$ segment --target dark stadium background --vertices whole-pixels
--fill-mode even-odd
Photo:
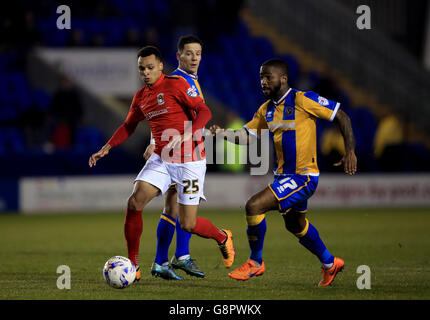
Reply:
[[[199,79],[204,92],[210,99],[215,119],[225,124],[227,109],[247,122],[263,100],[259,87],[258,69],[263,60],[276,56],[283,58],[290,64],[289,84],[293,87],[304,90],[312,90],[342,103],[342,107],[351,117],[357,140],[357,152],[360,172],[429,171],[428,116],[429,76],[423,64],[429,52],[425,52],[428,5],[426,1],[328,1],[326,10],[339,9],[345,14],[338,19],[351,20],[351,26],[336,40],[330,31],[331,20],[323,20],[325,25],[314,29],[315,15],[329,19],[325,12],[318,14],[312,6],[306,11],[293,1],[273,2],[272,6],[254,1],[182,1],[170,0],[148,1],[65,1],[60,3],[71,6],[72,30],[60,30],[56,28],[58,1],[33,1],[3,2],[1,11],[0,76],[0,149],[2,190],[8,189],[7,184],[21,176],[116,173],[136,173],[142,165],[133,158],[144,151],[149,135],[133,153],[122,148],[116,155],[124,165],[116,165],[115,161],[90,171],[85,160],[110,137],[109,130],[89,119],[91,105],[82,96],[81,89],[76,91],[76,103],[72,112],[57,107],[65,97],[54,98],[59,86],[43,84],[41,74],[31,74],[33,51],[40,47],[68,48],[85,47],[96,48],[139,47],[151,43],[161,47],[169,70],[177,66],[175,45],[178,37],[185,33],[195,33],[204,40],[204,54],[199,73]],[[282,4],[282,10],[278,10],[278,17],[284,11],[296,12],[296,22],[287,15],[271,20],[272,26],[290,40],[292,48],[278,51],[279,44],[252,29],[258,27],[258,19],[265,19],[277,4]],[[383,150],[375,157],[375,136],[381,123],[389,114],[398,115],[402,134],[398,141],[383,141]],[[355,27],[357,5],[368,3],[372,9],[372,29],[360,31]],[[320,171],[333,171],[331,164],[338,155],[335,146],[323,151],[318,147]],[[409,81],[406,96],[399,92],[397,97],[384,89],[390,76],[401,81]],[[395,68],[372,83],[366,82],[372,75],[368,70],[382,72]],[[361,45],[353,39],[358,39],[368,46],[366,56],[352,55]],[[331,125],[321,122],[318,129],[319,145],[323,143],[322,136]],[[344,72],[344,76],[352,85],[348,88],[334,74],[340,71]],[[317,63],[313,69],[307,54],[311,54]],[[353,64],[348,70],[341,69],[345,63]],[[310,30],[314,30],[312,39],[305,37]],[[128,106],[132,96],[122,98]],[[59,75],[54,73],[45,81],[50,81]],[[209,166],[210,171],[218,170],[217,166]],[[384,58],[387,65],[377,64]],[[304,51],[296,50],[297,46],[302,47]],[[375,49],[380,58],[374,56]]]
[[[429,299],[429,286],[430,129],[430,1],[384,0],[252,0],[228,1],[154,0],[1,1],[0,8],[0,248],[0,299],[351,299]],[[315,286],[320,275],[315,257],[305,254],[294,237],[286,233],[277,213],[266,215],[269,225],[264,252],[268,268],[265,276],[245,283],[230,282],[216,254],[210,254],[212,243],[192,239],[192,253],[208,276],[203,281],[187,278],[185,284],[161,283],[149,275],[156,239],[154,235],[161,208],[146,211],[142,244],[142,269],[145,277],[139,284],[123,291],[110,290],[101,279],[101,268],[109,256],[126,253],[123,237],[123,222],[127,192],[131,192],[132,180],[144,165],[143,153],[150,139],[147,124],[140,126],[132,138],[114,150],[93,169],[88,166],[89,155],[99,150],[125,118],[133,95],[121,87],[131,78],[116,79],[120,93],[96,93],[90,85],[77,81],[46,56],[60,52],[76,60],[75,52],[95,52],[101,55],[117,54],[122,49],[133,65],[136,51],[146,44],[158,45],[164,56],[166,74],[177,68],[176,43],[181,34],[198,34],[204,44],[198,79],[214,118],[209,123],[227,126],[247,123],[264,100],[259,85],[259,66],[268,58],[279,57],[289,62],[289,86],[302,90],[311,90],[342,104],[342,109],[350,116],[357,142],[358,174],[350,178],[332,164],[338,161],[342,152],[342,137],[329,122],[318,121],[318,160],[321,176],[317,192],[310,201],[310,216],[330,246],[344,258],[348,266],[332,289],[321,291]],[[250,165],[228,167],[212,163],[209,167],[204,191],[209,193],[207,205],[216,205],[200,211],[218,225],[229,224],[234,232],[239,264],[249,252],[244,221],[244,196],[255,193],[267,177],[249,176]],[[55,269],[64,263],[72,269],[72,290],[57,290]],[[372,269],[372,290],[358,290],[356,267],[365,264]],[[82,69],[91,80],[109,72],[122,74],[128,62],[121,58],[107,70]],[[57,29],[57,8],[65,4],[71,9],[71,29]],[[371,8],[371,30],[360,30],[356,23],[360,15],[356,10],[361,4]]]

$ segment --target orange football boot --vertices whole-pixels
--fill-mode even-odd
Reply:
[[[141,278],[141,271],[139,266],[137,266],[136,269],[136,274],[134,282],[138,282]]]
[[[341,258],[334,257],[334,259],[333,266],[329,269],[325,269],[321,267],[323,275],[323,279],[319,282],[318,286],[321,287],[327,286],[331,284],[334,280],[337,274],[343,270],[344,266],[344,262]]]
[[[222,244],[218,244],[219,247],[222,254],[223,262],[223,263],[226,268],[230,268],[233,265],[235,257],[235,253],[233,245],[233,238],[232,233],[231,231],[226,229],[222,229],[223,232],[226,233],[227,237],[226,241]]]
[[[252,260],[247,260],[243,265],[229,273],[230,278],[238,280],[247,280],[254,276],[258,276],[262,275],[265,271],[265,267],[264,262],[258,267],[256,267],[255,262]]]

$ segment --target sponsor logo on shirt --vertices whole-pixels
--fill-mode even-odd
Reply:
[[[164,114],[168,112],[168,108],[164,108],[164,109],[154,111],[146,113],[145,116],[149,121],[151,119],[162,114]]]
[[[195,88],[194,87],[190,87],[189,89],[188,87],[187,94],[189,97],[193,97],[194,98],[198,96],[198,94]]]
[[[329,105],[329,101],[325,98],[320,96],[318,98],[318,103],[323,106],[325,106]]]
[[[269,130],[274,131],[278,129],[294,129],[295,127],[295,122],[288,122],[280,123],[282,122],[279,122],[275,123],[270,123],[268,124]]]

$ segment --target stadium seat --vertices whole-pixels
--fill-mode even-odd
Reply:
[[[12,105],[4,104],[0,101],[0,124],[3,125],[13,124],[17,119],[19,114],[18,113],[17,108]]]
[[[35,89],[37,90],[32,90],[31,93],[32,100],[37,108],[42,109],[40,110],[46,111],[50,108],[51,98],[49,94],[45,91],[40,89]]]
[[[6,154],[15,153],[21,153],[25,152],[26,148],[25,147],[25,143],[22,135],[17,129],[13,128],[8,128],[4,129],[0,129],[0,153]]]
[[[300,65],[297,59],[291,54],[287,54],[280,57],[287,62],[289,68],[289,72],[288,76],[289,82],[292,87],[296,87],[297,84],[300,77]]]
[[[267,60],[269,57],[273,57],[274,55],[273,45],[272,44],[267,38],[263,37],[255,37],[257,38],[253,38],[253,42],[252,43],[254,51],[257,55],[257,57]]]
[[[82,127],[77,129],[75,137],[75,145],[74,149],[78,151],[83,151],[85,152],[97,150],[102,147],[105,141],[105,138],[99,129],[92,127]]]

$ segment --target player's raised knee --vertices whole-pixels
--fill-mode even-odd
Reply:
[[[245,208],[246,214],[247,215],[256,215],[261,213],[261,211],[258,198],[252,197],[246,202]]]

